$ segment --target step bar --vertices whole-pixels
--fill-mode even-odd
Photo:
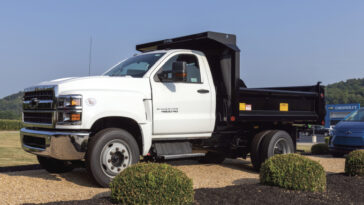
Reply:
[[[187,154],[183,154],[167,155],[163,155],[159,156],[166,160],[181,159],[187,158],[191,158],[204,157],[205,155],[205,153],[189,153]]]

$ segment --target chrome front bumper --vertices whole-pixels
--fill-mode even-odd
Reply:
[[[20,132],[20,136],[23,149],[28,152],[34,154],[53,158],[63,160],[79,160],[84,159],[87,148],[87,145],[89,136],[89,132],[69,132],[37,130],[26,128],[22,128]]]

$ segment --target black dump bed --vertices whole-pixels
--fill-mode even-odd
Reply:
[[[264,88],[247,88],[242,80],[240,80],[240,51],[236,44],[236,36],[232,34],[219,33],[215,32],[204,32],[196,34],[137,45],[136,50],[143,52],[166,49],[189,49],[201,51],[206,55],[214,81],[217,96],[216,101],[216,118],[217,125],[230,124],[243,121],[287,121],[291,123],[314,124],[321,124],[324,118],[325,113],[324,92],[323,87],[319,85],[300,87]]]
[[[312,86],[290,87],[268,88],[247,88],[241,87],[239,90],[239,119],[242,121],[285,121],[299,124],[301,123],[305,124],[309,123],[316,124],[323,124],[325,113],[325,108],[324,91],[323,87],[319,84]]]

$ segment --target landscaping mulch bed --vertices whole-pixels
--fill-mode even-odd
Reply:
[[[253,184],[229,186],[222,188],[204,188],[195,190],[195,204],[202,205],[209,204],[311,204],[364,204],[364,177],[349,177],[342,174],[331,174],[327,176],[327,191],[323,193],[316,193],[297,191],[287,190],[276,187],[266,186],[258,184]],[[102,198],[98,199],[94,199],[79,201],[70,201],[46,203],[48,205],[58,205],[95,204],[112,204],[108,198]]]

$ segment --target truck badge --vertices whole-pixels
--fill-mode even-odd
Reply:
[[[29,106],[31,109],[35,109],[37,106],[38,108],[39,100],[36,98],[32,98],[30,101]]]

